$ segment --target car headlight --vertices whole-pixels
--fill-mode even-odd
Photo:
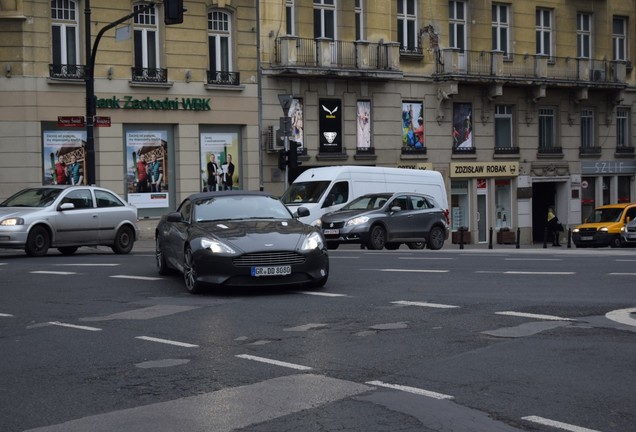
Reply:
[[[322,236],[316,232],[314,232],[306,237],[302,245],[301,250],[309,250],[320,249],[324,248]]]
[[[622,226],[620,230],[622,233],[626,232],[626,227],[624,226],[623,227]]]
[[[599,231],[604,232],[608,232],[608,228],[607,227],[603,227],[599,229]]]
[[[578,233],[579,232],[579,228],[575,228],[571,231],[574,233]]]
[[[345,226],[353,226],[362,224],[366,223],[369,219],[369,217],[365,216],[360,216],[349,220],[346,222]]]
[[[319,228],[321,228],[322,224],[322,223],[321,219],[319,219],[314,222],[314,226],[315,226]]]
[[[24,219],[22,218],[8,218],[10,219],[5,219],[0,222],[1,227],[2,226],[10,226],[23,225],[24,223]]]
[[[208,249],[213,253],[236,254],[236,252],[230,247],[224,243],[217,240],[205,239],[201,239],[201,246],[206,249]]]

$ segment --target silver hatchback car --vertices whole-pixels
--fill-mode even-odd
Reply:
[[[137,208],[124,201],[111,190],[93,186],[63,186],[52,185],[25,189],[15,194],[0,204],[0,248],[20,249],[24,248],[28,256],[45,256],[50,247],[56,247],[62,254],[71,255],[81,246],[110,246],[116,254],[127,254],[132,250],[134,243],[139,237],[139,230],[137,224]]]

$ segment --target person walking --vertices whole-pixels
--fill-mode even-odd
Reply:
[[[562,227],[556,214],[553,207],[549,207],[547,215],[547,226],[549,234],[552,238],[553,242],[552,246],[561,247],[560,240],[559,238]]]

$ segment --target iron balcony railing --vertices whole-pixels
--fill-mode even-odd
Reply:
[[[240,84],[240,72],[215,71],[211,71],[207,70],[207,84],[219,85],[236,86]]]
[[[83,80],[85,77],[85,66],[81,65],[59,64],[49,64],[49,74],[50,78],[60,79],[79,80]]]
[[[541,55],[519,54],[512,54],[499,51],[473,51],[454,49],[443,49],[437,51],[437,60],[436,75],[441,76],[463,76],[467,78],[503,78],[511,80],[538,80],[542,79],[560,82],[578,82],[614,84],[626,84],[628,62],[622,61],[599,60],[568,57],[552,57]]]
[[[132,75],[132,82],[149,83],[167,83],[168,79],[168,70],[163,68],[145,68],[131,67]]]

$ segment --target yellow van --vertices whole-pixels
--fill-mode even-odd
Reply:
[[[572,232],[572,240],[576,247],[582,248],[587,247],[621,247],[621,230],[627,222],[636,218],[636,203],[622,203],[597,207],[584,223],[574,228]]]

